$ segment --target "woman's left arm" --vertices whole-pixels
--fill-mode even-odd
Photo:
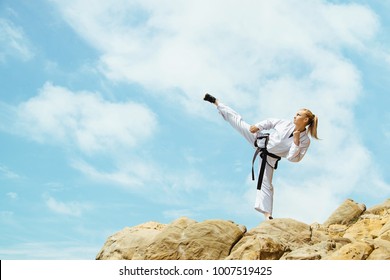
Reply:
[[[310,139],[308,138],[304,139],[302,139],[300,140],[298,146],[295,142],[297,141],[293,141],[291,145],[290,149],[286,157],[289,161],[294,162],[298,162],[303,158],[306,153],[306,152],[310,145]]]

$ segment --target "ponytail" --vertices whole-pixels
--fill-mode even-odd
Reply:
[[[305,114],[308,118],[309,119],[308,124],[308,130],[311,137],[316,139],[319,140],[318,136],[317,136],[318,118],[318,117],[313,114],[310,110],[306,109],[302,109],[305,113]]]

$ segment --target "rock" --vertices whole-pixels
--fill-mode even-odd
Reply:
[[[325,241],[309,246],[305,246],[297,249],[291,252],[287,253],[282,256],[281,260],[319,260],[324,258],[336,249],[337,249],[337,243],[334,241]]]
[[[361,241],[368,238],[369,239],[373,239],[377,237],[378,237],[380,231],[385,223],[383,219],[377,218],[379,216],[377,216],[373,219],[368,219],[366,218],[360,219],[355,223],[348,228],[343,236],[344,238],[348,238],[352,240]]]
[[[324,224],[314,223],[310,225],[288,218],[279,218],[263,222],[248,231],[245,226],[237,224],[231,221],[219,220],[207,220],[199,222],[183,216],[169,224],[162,224],[155,222],[150,222],[132,227],[127,227],[109,237],[95,259],[128,260],[367,260],[390,260],[390,198],[381,204],[365,210],[365,206],[348,199],[341,204],[331,215]]]
[[[351,223],[360,216],[363,211],[365,211],[366,208],[364,204],[359,204],[350,199],[348,199],[336,209],[323,225],[324,227],[328,227],[333,224],[338,224],[347,225]]]
[[[195,260],[200,259],[219,259],[224,258],[229,255],[231,248],[242,236],[245,232],[246,228],[227,221],[219,220],[209,220],[199,223],[193,222],[178,233],[177,229],[173,230],[169,227],[157,237],[146,252],[144,259],[149,260],[157,259],[159,260],[168,259],[172,260],[179,259]],[[172,252],[169,254],[166,252]]]
[[[386,240],[378,239],[377,239],[373,241],[374,251],[368,256],[367,260],[390,260],[390,242]]]
[[[161,233],[165,226],[161,224],[154,222],[149,222],[131,228],[127,227],[113,235],[108,238],[103,247],[95,259],[116,260],[137,259],[140,254],[143,255],[143,250],[149,246],[157,235]]]
[[[216,259],[223,259],[228,256],[233,246],[243,235],[246,231],[245,227],[236,224],[232,222],[220,220],[209,220],[199,223],[186,217],[182,217],[167,225],[158,224],[158,225],[148,223],[132,228],[127,228],[109,237],[102,249],[98,254],[96,259],[115,259],[148,260],[176,260],[185,259],[189,260]]]
[[[180,257],[180,259],[195,260],[213,260],[226,258],[229,254],[233,246],[243,235],[246,231],[246,228],[231,222],[219,220],[209,220],[201,223],[194,224],[186,229],[183,233],[181,240],[180,250],[183,252]]]
[[[383,203],[372,207],[366,210],[368,211],[365,212],[378,215],[389,215],[390,213],[390,198],[383,202]]]
[[[378,235],[380,239],[384,239],[385,240],[390,241],[390,219],[388,219],[387,221],[381,229],[379,230]],[[390,218],[390,216],[388,217]]]
[[[366,260],[373,250],[373,246],[368,244],[364,242],[355,242],[343,246],[338,250],[329,256],[322,259],[329,260]]]
[[[345,225],[337,224],[333,224],[328,227],[328,231],[329,237],[334,238],[344,237],[345,231],[349,228]]]
[[[303,244],[310,241],[311,231],[310,226],[292,219],[275,219],[260,224],[259,226],[246,233],[243,237],[234,247],[231,254],[227,259],[265,260],[273,260],[278,259],[287,251],[289,251],[293,248],[298,248]]]
[[[279,259],[283,255],[287,248],[275,238],[268,236],[264,236],[253,234],[248,234],[239,241],[233,249],[230,255],[225,259],[230,260],[275,260]]]
[[[145,254],[138,259],[153,260],[176,260],[180,259],[180,255],[181,251],[179,247],[184,230],[191,225],[196,223],[196,221],[184,217],[176,220],[171,224],[165,227],[163,231],[157,235],[145,251]]]

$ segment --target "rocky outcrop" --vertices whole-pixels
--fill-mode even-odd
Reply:
[[[263,222],[256,227],[248,231],[245,226],[239,225],[231,221],[219,220],[208,220],[200,222],[184,217],[178,219],[169,224],[150,222],[122,230],[109,237],[95,259],[162,260],[295,260],[390,260],[390,198],[381,204],[368,209],[363,205],[348,199],[339,206],[323,224],[317,223],[310,225],[288,218],[275,219]]]

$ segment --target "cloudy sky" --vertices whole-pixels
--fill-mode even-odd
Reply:
[[[250,229],[262,222],[264,217],[253,209],[256,185],[250,178],[252,148],[222,120],[214,106],[201,100],[208,91],[243,115],[246,121],[254,123],[269,117],[292,119],[297,109],[309,107],[319,118],[319,141],[313,140],[306,157],[299,164],[282,160],[274,175],[275,198],[274,217],[290,217],[306,223],[323,222],[347,197],[371,207],[390,198],[389,156],[390,124],[389,102],[390,44],[390,3],[381,0],[331,1],[320,0],[226,1],[129,1],[50,0],[45,1],[1,0],[0,8],[0,259],[94,259],[108,236],[125,227],[152,221],[168,223],[183,215],[195,220],[218,219],[232,220]]]

